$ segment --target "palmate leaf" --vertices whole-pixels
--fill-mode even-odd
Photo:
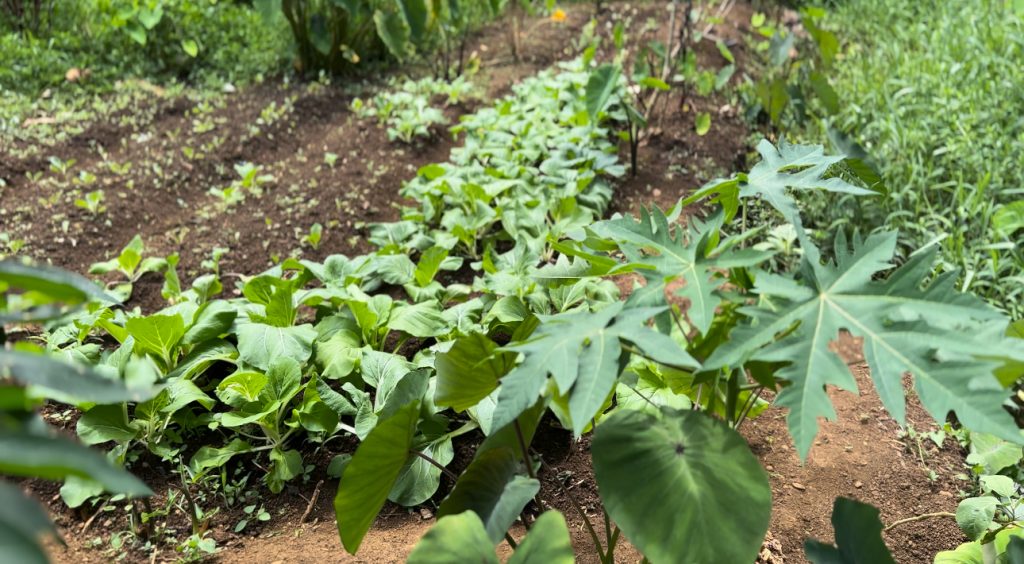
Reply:
[[[837,177],[823,178],[830,166],[844,160],[844,156],[826,156],[821,145],[792,145],[781,139],[778,148],[765,139],[757,145],[757,150],[763,159],[747,173],[741,173],[730,179],[714,181],[706,185],[685,200],[684,205],[698,201],[712,194],[724,207],[728,220],[735,215],[740,198],[759,196],[781,213],[789,221],[795,224],[800,222],[795,200],[788,194],[788,189],[799,190],[820,190],[861,195],[877,195],[876,192],[852,185]]]
[[[582,434],[614,388],[617,376],[624,366],[622,342],[626,341],[655,361],[678,367],[695,368],[700,365],[669,337],[646,326],[645,322],[663,311],[666,307],[624,308],[624,302],[616,302],[595,313],[578,312],[542,317],[543,323],[527,342],[510,346],[505,349],[524,353],[524,361],[501,379],[492,421],[493,428],[503,427],[536,402],[547,382],[549,372],[562,395],[567,393],[573,430],[578,435]]]
[[[836,239],[836,263],[821,264],[817,247],[805,246],[802,282],[771,275],[759,275],[755,289],[768,305],[740,310],[752,320],[734,331],[729,340],[704,363],[707,370],[740,365],[750,360],[790,363],[775,374],[789,383],[780,393],[776,403],[789,409],[788,424],[801,457],[805,457],[816,435],[818,417],[836,417],[825,388],[828,383],[853,392],[857,386],[846,364],[828,347],[842,329],[863,340],[864,353],[880,398],[893,417],[902,424],[905,417],[905,398],[902,383],[903,374],[910,373],[923,406],[940,422],[953,410],[966,427],[1019,443],[1022,436],[1001,404],[1007,395],[992,374],[1005,349],[986,327],[1006,328],[1007,319],[977,298],[954,290],[956,272],[946,273],[923,285],[931,270],[935,249],[919,253],[881,282],[872,278],[889,268],[897,239],[896,232],[873,234],[864,241],[855,240],[851,249],[842,235]]]
[[[675,293],[691,301],[687,316],[701,333],[706,333],[711,325],[715,311],[722,301],[715,293],[728,279],[720,273],[726,269],[753,266],[767,259],[772,254],[751,249],[715,251],[715,244],[724,219],[720,212],[705,222],[693,219],[687,229],[677,229],[673,235],[668,218],[662,210],[655,207],[650,210],[642,209],[640,218],[625,217],[599,222],[589,228],[593,233],[616,244],[626,257],[650,283],[667,283],[681,278],[686,283]]]

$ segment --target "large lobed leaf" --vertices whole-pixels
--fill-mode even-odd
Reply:
[[[776,374],[787,381],[776,402],[789,409],[788,424],[801,457],[806,456],[817,432],[817,417],[832,419],[836,416],[824,386],[831,385],[853,392],[857,386],[845,362],[829,347],[843,330],[863,339],[864,354],[877,390],[887,410],[902,424],[906,415],[902,375],[911,374],[924,407],[940,422],[953,410],[966,427],[1021,443],[1021,434],[1001,404],[1007,395],[992,374],[998,363],[990,359],[1006,354],[999,338],[992,338],[991,326],[1001,333],[1007,322],[1001,314],[977,298],[954,290],[955,272],[945,273],[925,285],[936,250],[918,253],[883,281],[874,278],[890,267],[897,239],[895,232],[873,234],[864,241],[855,240],[851,248],[843,236],[836,239],[836,263],[822,264],[813,245],[806,248],[801,281],[770,275],[758,276],[756,291],[764,298],[762,306],[741,310],[752,319],[732,333],[730,340],[706,361],[705,368],[735,367],[751,360],[789,363]]]

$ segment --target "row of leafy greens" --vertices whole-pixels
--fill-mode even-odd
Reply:
[[[905,419],[904,375],[909,373],[925,408],[939,421],[954,413],[967,428],[1019,444],[1022,435],[1004,407],[1024,360],[1024,347],[1004,336],[1010,321],[982,301],[957,291],[950,274],[932,277],[933,249],[923,249],[898,268],[892,266],[896,233],[837,236],[834,250],[824,254],[805,234],[792,190],[865,193],[828,172],[842,159],[824,155],[821,147],[759,144],[762,160],[750,172],[712,182],[690,199],[708,199],[707,215],[681,221],[682,205],[603,220],[613,194],[613,180],[624,172],[613,136],[627,121],[625,83],[617,72],[576,61],[524,81],[506,98],[463,119],[454,129],[465,140],[446,163],[425,166],[401,191],[416,204],[403,210],[401,221],[370,227],[378,252],[358,257],[332,256],[321,263],[291,259],[239,283],[240,298],[221,299],[222,283],[214,270],[185,289],[167,260],[165,293],[172,305],[149,316],[95,300],[83,313],[61,316],[46,324],[47,352],[87,366],[112,383],[159,392],[141,401],[58,398],[83,410],[76,429],[84,444],[113,446],[111,458],[129,466],[140,451],[185,464],[194,478],[252,458],[262,461],[264,482],[273,493],[308,472],[302,453],[322,449],[333,438],[355,436],[359,447],[332,460],[330,472],[340,477],[335,503],[340,540],[353,555],[387,500],[411,507],[436,497],[459,436],[472,432],[484,439],[439,505],[439,521],[409,558],[415,562],[494,560],[494,547],[504,539],[515,546],[514,561],[572,561],[564,517],[545,512],[519,542],[507,531],[539,493],[544,463],[529,446],[547,414],[578,437],[591,432],[594,472],[611,529],[603,543],[590,527],[600,559],[610,562],[622,534],[652,562],[754,561],[768,525],[772,501],[768,478],[735,427],[764,410],[763,390],[776,391],[802,458],[813,445],[818,417],[835,418],[825,385],[857,390],[847,366],[829,345],[845,331],[862,340],[874,384],[895,419]],[[746,247],[751,236],[732,221],[741,204],[762,199],[795,226],[803,258],[796,272],[768,272],[770,253]],[[70,505],[80,504],[104,490],[102,482],[84,477],[66,482],[61,494]]]

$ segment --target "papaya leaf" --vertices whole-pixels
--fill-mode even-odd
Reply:
[[[1003,353],[999,339],[993,339],[983,327],[1007,325],[1003,315],[974,296],[955,291],[956,272],[942,274],[924,286],[936,252],[934,248],[915,255],[883,281],[874,278],[890,267],[897,239],[895,232],[875,233],[863,241],[856,237],[851,248],[844,237],[836,237],[835,263],[821,264],[818,248],[806,247],[801,281],[770,275],[759,275],[755,290],[771,304],[739,310],[752,319],[732,332],[730,340],[714,352],[704,365],[708,369],[740,366],[750,360],[788,363],[775,375],[790,382],[780,393],[776,403],[789,409],[788,425],[801,457],[806,457],[817,431],[817,417],[834,419],[836,415],[824,386],[831,384],[852,392],[857,386],[846,364],[829,346],[844,330],[863,340],[863,349],[876,388],[886,408],[901,425],[906,418],[902,376],[910,372],[922,404],[937,421],[944,421],[951,410],[966,427],[1017,443],[1022,442],[1020,432],[1001,404],[1007,395],[992,374],[998,363],[981,357],[999,358]]]

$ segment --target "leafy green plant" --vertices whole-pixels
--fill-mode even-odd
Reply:
[[[63,437],[43,422],[35,411],[47,399],[93,402],[146,399],[155,392],[152,388],[127,386],[125,382],[108,379],[91,370],[67,364],[32,347],[15,346],[13,350],[6,347],[0,351],[0,375],[9,383],[2,388],[3,408],[0,412],[0,473],[11,476],[32,477],[54,480],[77,478],[94,481],[104,491],[138,497],[152,495],[150,489],[135,477],[112,465],[100,454]],[[55,312],[75,307],[90,299],[111,300],[89,281],[75,275],[49,267],[39,267],[23,261],[0,260],[0,312],[4,321],[27,322],[45,320]],[[25,562],[47,562],[40,540],[44,536],[56,538],[56,530],[44,510],[27,498],[15,485],[0,481],[0,513],[6,557]],[[4,333],[0,332],[0,342],[4,341]]]
[[[76,199],[75,202],[75,206],[84,209],[94,216],[96,216],[106,211],[106,207],[104,204],[104,190],[97,190],[86,193],[84,198]]]
[[[133,285],[145,274],[165,271],[168,267],[167,258],[145,257],[145,246],[141,236],[137,235],[121,250],[118,256],[110,260],[96,263],[90,266],[90,274],[103,275],[114,272],[121,274],[127,281],[116,281],[108,284],[108,290],[120,299],[125,300],[131,296]]]

